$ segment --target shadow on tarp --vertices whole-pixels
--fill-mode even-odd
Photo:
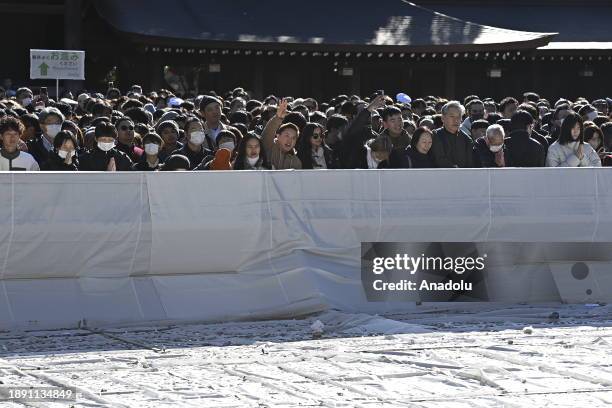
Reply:
[[[268,343],[301,342],[316,340],[323,342],[327,339],[352,338],[374,336],[421,335],[436,333],[497,332],[508,330],[509,339],[531,326],[535,333],[546,328],[599,327],[612,327],[612,305],[567,305],[555,303],[547,303],[527,305],[488,303],[483,302],[465,303],[448,303],[428,303],[413,307],[408,311],[378,315],[350,313],[331,310],[290,320],[264,320],[239,322],[164,324],[101,328],[84,327],[42,331],[0,331],[0,358],[91,352],[145,350],[161,355],[182,349],[242,346],[255,346]],[[315,329],[317,320],[322,323],[322,333],[318,336]]]

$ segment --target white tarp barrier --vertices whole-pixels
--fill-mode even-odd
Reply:
[[[0,315],[0,326],[52,327],[73,326],[82,318],[99,325],[158,320],[215,320],[293,316],[333,308],[353,312],[375,312],[412,307],[411,303],[367,302],[360,282],[360,244],[370,242],[612,242],[612,173],[606,168],[578,169],[480,169],[289,171],[179,173],[0,173]],[[550,282],[564,282],[563,269],[524,264],[491,279],[490,293],[496,301],[550,301],[551,292],[579,302],[582,295],[550,287]],[[594,274],[605,274],[605,263],[593,268]]]

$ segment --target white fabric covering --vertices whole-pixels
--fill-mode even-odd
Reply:
[[[0,305],[0,326],[54,327],[75,325],[83,317],[91,324],[111,324],[158,320],[195,320],[202,321],[294,316],[331,308],[367,313],[411,307],[409,303],[367,302],[360,281],[360,242],[612,242],[612,172],[604,168],[564,169],[528,169],[332,170],[322,173],[311,171],[278,171],[131,173],[0,173]],[[551,282],[561,282],[558,269],[522,265],[513,275],[491,276],[490,293],[505,301],[549,301],[559,293],[571,301],[582,301],[579,295],[561,288],[551,288]],[[606,267],[598,267],[592,273],[604,273]],[[602,296],[612,297],[604,288]]]

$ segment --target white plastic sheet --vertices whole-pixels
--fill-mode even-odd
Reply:
[[[0,326],[50,327],[73,326],[82,318],[99,325],[158,320],[225,320],[292,316],[332,308],[354,312],[375,312],[412,307],[408,304],[367,302],[360,283],[360,245],[362,241],[410,242],[497,241],[528,242],[612,242],[612,174],[609,169],[480,169],[289,171],[170,173],[27,173],[0,173]],[[518,280],[498,275],[490,293],[505,301],[549,301],[552,293],[570,293],[550,287],[549,282],[563,282],[557,272],[528,265],[513,271]],[[534,280],[535,273],[549,274]],[[602,274],[605,267],[594,268]]]

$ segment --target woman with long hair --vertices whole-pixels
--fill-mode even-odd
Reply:
[[[261,138],[253,132],[248,132],[242,139],[239,144],[236,158],[233,165],[233,170],[261,170],[270,168],[267,162],[265,151],[263,148]]]
[[[297,150],[298,156],[302,164],[302,169],[331,169],[338,168],[338,161],[334,152],[325,142],[325,130],[323,126],[317,123],[310,122],[306,124],[300,135],[297,145]]]
[[[601,161],[597,153],[590,144],[584,142],[584,128],[582,116],[574,112],[570,112],[562,122],[558,140],[549,147],[546,162],[546,167],[601,167]]]

